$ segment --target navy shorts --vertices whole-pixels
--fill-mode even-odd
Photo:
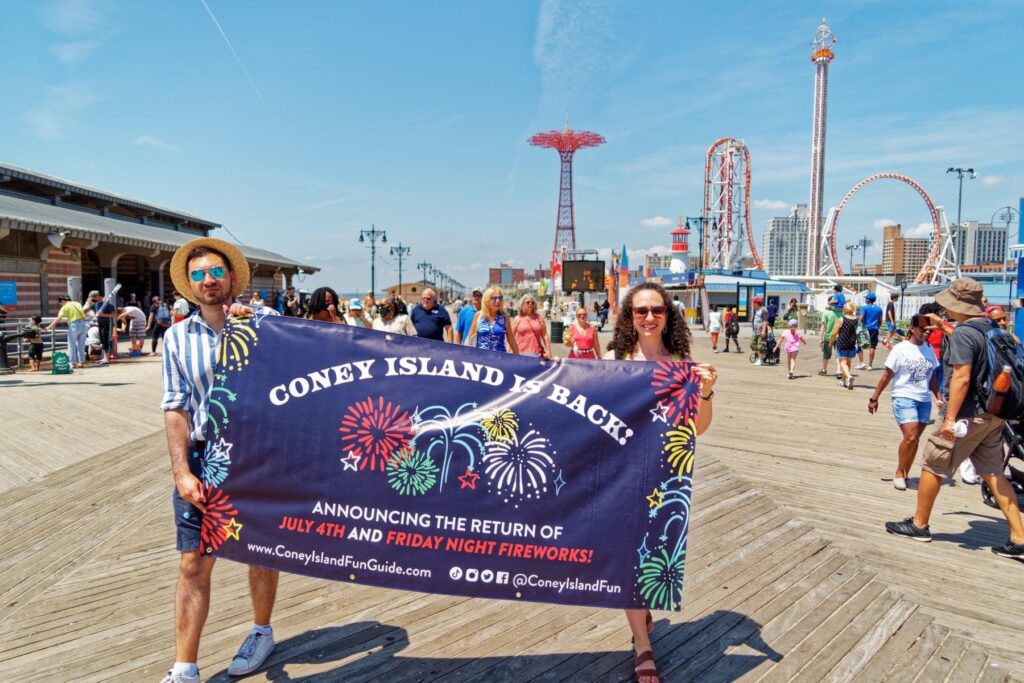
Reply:
[[[876,327],[876,329],[869,329],[867,330],[869,337],[869,345],[871,349],[876,349],[878,345],[879,341],[879,331]]]
[[[181,552],[200,551],[201,544],[202,511],[180,497],[176,485],[172,494],[172,501],[177,538],[177,550]],[[201,478],[206,444],[200,441],[191,441],[189,445],[188,463],[190,472],[196,477]]]

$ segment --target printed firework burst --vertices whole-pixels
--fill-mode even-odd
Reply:
[[[664,401],[667,408],[666,417],[674,427],[681,422],[687,423],[695,418],[698,406],[699,394],[699,378],[692,363],[659,361],[653,373],[651,385],[655,388],[655,396]]]
[[[230,501],[229,496],[222,490],[208,484],[205,487],[205,506],[206,510],[203,514],[200,534],[203,547],[207,553],[215,551],[226,539],[226,534],[223,527],[233,518],[237,516],[238,512]]]
[[[501,442],[511,442],[519,425],[518,418],[514,412],[508,409],[501,409],[484,418],[479,422],[492,441]]]
[[[509,441],[491,441],[486,444],[487,451],[482,458],[483,472],[488,479],[489,487],[504,498],[505,502],[515,501],[516,508],[521,500],[539,498],[548,491],[548,482],[554,475],[555,463],[548,451],[550,447],[550,441],[535,430],[530,430],[520,439],[517,432],[513,432]]]
[[[417,451],[407,449],[398,452],[390,461],[387,467],[389,485],[401,495],[422,495],[431,489],[437,481],[438,467],[427,454]]]
[[[667,440],[662,452],[668,453],[668,462],[675,470],[677,477],[681,480],[685,474],[690,474],[693,468],[696,446],[696,424],[691,420],[687,424],[673,428],[666,433]]]
[[[670,555],[665,548],[660,548],[651,553],[641,564],[637,581],[640,594],[650,609],[675,610],[679,609],[682,593],[682,584],[685,561],[682,556]]]
[[[387,401],[382,397],[378,397],[375,404],[373,397],[362,400],[349,407],[341,422],[340,432],[343,452],[352,452],[359,456],[359,470],[366,469],[384,471],[393,455],[402,449],[406,448],[414,434],[412,422],[407,411],[403,411],[400,406]]]
[[[222,438],[217,443],[210,442],[202,465],[202,478],[204,482],[213,486],[221,486],[227,478],[231,462],[230,451],[233,446]]]
[[[252,318],[247,316],[231,320],[225,328],[218,351],[218,362],[226,369],[230,371],[240,370],[249,363],[249,355],[258,342],[258,337],[252,325]]]

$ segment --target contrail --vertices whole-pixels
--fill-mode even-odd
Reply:
[[[223,39],[251,86],[265,106],[269,109],[269,107],[261,92],[234,48],[218,20],[205,0],[199,0],[212,20]]]

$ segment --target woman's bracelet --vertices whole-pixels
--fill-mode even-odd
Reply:
[[[709,395],[705,396],[701,394],[700,393],[700,397],[702,400],[709,401],[713,398],[715,394],[714,390],[712,390]]]

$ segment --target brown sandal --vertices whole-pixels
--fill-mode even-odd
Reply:
[[[634,664],[634,674],[638,682],[645,677],[653,677],[656,683],[660,683],[660,679],[657,670],[653,667],[654,657],[651,650],[647,650],[635,656]],[[637,668],[647,663],[650,662],[653,666],[642,668]]]

